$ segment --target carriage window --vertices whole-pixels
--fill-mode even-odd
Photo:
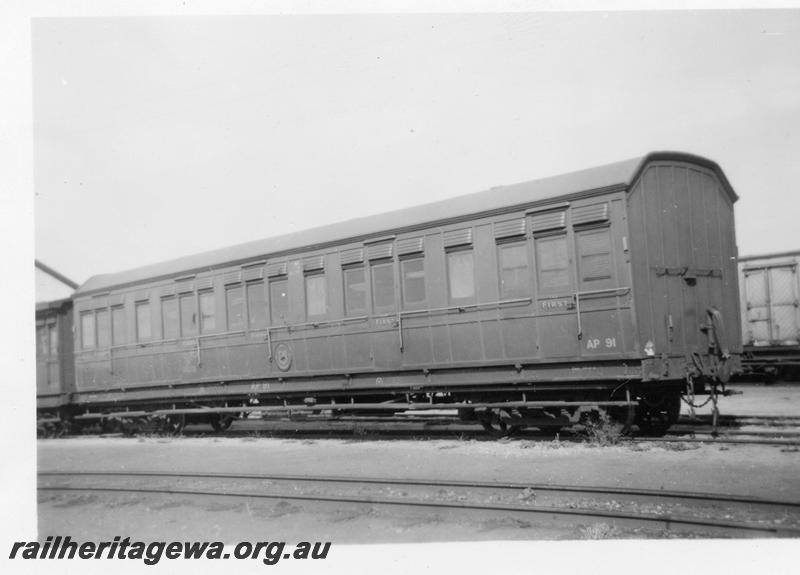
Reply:
[[[227,329],[230,331],[240,330],[244,329],[244,301],[243,288],[240,286],[226,288]]]
[[[612,266],[610,232],[608,228],[599,229],[581,232],[576,234],[578,247],[580,276],[583,287],[598,288],[610,287],[612,283]]]
[[[373,302],[375,311],[382,311],[393,310],[395,305],[394,268],[394,262],[389,262],[376,264],[371,266],[372,284]]]
[[[417,304],[426,301],[425,278],[424,259],[420,257],[401,261],[401,270],[403,281],[403,304]]]
[[[37,327],[37,354],[41,357],[51,356],[52,357],[57,356],[58,342],[57,336],[58,336],[57,328],[55,324]]]
[[[567,239],[565,235],[543,237],[535,239],[538,284],[540,292],[553,292],[570,288],[569,267],[567,245]]]
[[[448,280],[450,303],[466,303],[475,299],[474,255],[472,251],[447,252]]]
[[[49,334],[49,355],[53,357],[58,356],[58,331],[57,326],[53,324],[49,326],[48,330]]]
[[[140,341],[146,340],[151,338],[151,323],[150,304],[146,302],[136,304],[137,340]]]
[[[257,282],[250,282],[246,284],[247,295],[248,317],[249,328],[259,328],[267,326],[266,299],[265,284],[261,281]]]
[[[124,343],[126,338],[125,333],[125,323],[124,308],[121,306],[116,306],[111,308],[112,336],[112,343],[116,345]]]
[[[37,332],[37,354],[42,357],[47,355],[48,351],[48,328],[45,326],[39,326],[36,328]]]
[[[364,267],[357,267],[353,268],[348,268],[343,270],[345,289],[345,307],[347,315],[352,315],[360,313],[366,313],[367,309],[367,287]]]
[[[186,294],[180,296],[181,336],[193,336],[197,334],[197,316],[195,298],[194,294]]]
[[[96,311],[97,335],[98,348],[105,348],[109,347],[111,334],[110,331],[110,320],[109,311],[106,309]]]
[[[503,245],[499,246],[500,280],[500,285],[501,299],[505,299],[523,297],[531,295],[530,284],[530,276],[528,266],[527,246],[524,244]]]
[[[327,310],[326,291],[326,277],[322,274],[315,274],[305,276],[306,294],[306,310],[308,318],[324,316]]]
[[[163,339],[177,339],[179,330],[178,303],[175,297],[170,297],[162,299],[162,317]]]
[[[284,279],[270,282],[270,302],[271,322],[275,324],[284,322],[288,313],[288,281]]]
[[[94,314],[91,312],[86,312],[81,314],[81,347],[84,349],[90,349],[95,347],[95,333]]]
[[[215,329],[215,303],[213,291],[205,291],[199,293],[200,314],[200,329],[201,333],[206,333]]]

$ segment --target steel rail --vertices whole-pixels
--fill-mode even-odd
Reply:
[[[512,490],[521,490],[528,489],[541,491],[654,497],[711,501],[716,502],[750,504],[800,508],[800,501],[786,501],[736,495],[724,495],[716,493],[617,487],[604,487],[512,482],[491,482],[448,480],[398,479],[367,477],[287,475],[275,474],[253,474],[210,472],[113,471],[41,471],[37,473],[41,477],[71,476],[76,477],[98,476],[103,477],[159,477],[188,479],[197,478],[259,480],[268,481],[294,481],[328,483],[343,483],[377,485],[390,485]]]
[[[791,447],[800,447],[800,442],[796,433],[783,433],[779,430],[771,431],[745,431],[725,432],[716,436],[711,436],[709,431],[702,429],[675,429],[666,437],[620,437],[620,443],[673,442],[721,444],[764,445]],[[471,426],[471,422],[463,422],[454,417],[440,414],[432,418],[423,410],[394,416],[370,417],[343,415],[330,418],[316,415],[312,412],[301,419],[290,419],[290,421],[297,421],[315,424],[325,424],[369,422],[400,425],[415,424],[442,426],[458,425],[463,426]],[[105,415],[105,417],[134,417],[148,415],[148,412],[136,412],[132,411]],[[580,436],[562,435],[560,440],[568,442],[581,441],[585,439]],[[228,412],[247,411],[262,411],[264,408],[228,408],[224,410]],[[276,423],[275,418],[255,421],[249,420],[244,423]],[[102,419],[97,415],[87,415],[75,419]],[[251,431],[268,433],[281,430],[266,429],[250,430]],[[226,434],[233,435],[244,430],[235,430]],[[115,434],[104,434],[107,438]],[[378,429],[382,434],[386,429]],[[281,411],[292,411],[283,409],[277,408]],[[173,413],[165,410],[164,414]],[[388,407],[394,404],[384,404]]]
[[[95,492],[209,496],[260,499],[386,505],[405,507],[419,507],[439,509],[456,509],[472,511],[501,511],[507,513],[529,513],[543,515],[561,515],[583,517],[590,517],[666,524],[668,527],[673,524],[775,534],[789,536],[799,536],[800,529],[775,526],[757,525],[731,521],[721,521],[665,515],[652,515],[589,509],[548,507],[544,506],[524,506],[493,504],[475,504],[459,502],[408,500],[393,498],[363,497],[348,497],[312,495],[269,494],[226,491],[210,491],[185,489],[106,487],[39,486],[39,491]]]
[[[762,420],[766,422],[783,421],[800,421],[800,415],[773,415],[721,414],[719,418],[721,422],[737,422],[749,420]],[[694,423],[698,422],[711,421],[712,417],[710,414],[697,414],[694,416],[681,416],[681,420],[687,423]]]
[[[776,446],[794,448],[800,448],[800,441],[794,440],[760,439],[728,439],[723,436],[709,437],[643,437],[623,438],[619,439],[619,445],[623,445],[635,443],[688,443],[758,445]],[[221,436],[236,437],[241,437],[241,433],[256,434],[263,433],[267,437],[298,436],[299,429],[262,429],[254,430],[250,429],[219,432]],[[442,433],[450,434],[450,438],[455,433],[474,435],[488,438],[485,431],[477,426],[469,430],[446,430],[434,429],[420,430],[415,433],[438,437]],[[352,432],[345,429],[327,429],[318,431],[327,439],[353,439]],[[405,429],[402,433],[383,429],[376,429],[371,431],[367,429],[367,433],[363,440],[368,441],[370,435],[380,435],[384,437],[408,437]],[[562,443],[576,444],[586,443],[588,438],[578,435],[565,435],[561,432],[558,439]],[[116,433],[105,433],[90,435],[91,437],[110,438],[121,438],[126,437],[122,432]],[[513,439],[536,441],[543,438],[541,436],[525,437],[514,435]],[[329,420],[334,423],[360,423],[360,419]],[[184,437],[193,438],[194,432],[186,433],[184,430]],[[394,423],[426,423],[424,419],[418,422],[400,422],[394,421]],[[434,422],[430,425],[449,425],[449,423]],[[319,423],[319,420],[307,420],[313,423]],[[555,436],[549,435],[549,440],[553,440]],[[295,420],[296,424],[305,420]],[[311,437],[316,437],[312,430]]]
[[[754,445],[766,445],[790,447],[800,447],[800,441],[795,441],[789,440],[783,441],[775,439],[755,439],[751,440],[720,437],[705,438],[699,437],[656,437],[648,438],[644,437],[638,438],[632,438],[628,440],[639,443],[655,442],[666,443],[678,443],[682,442],[689,443],[706,443],[729,444]]]
[[[726,437],[731,437],[750,436],[758,438],[782,438],[791,439],[800,437],[800,430],[792,430],[770,429],[766,427],[750,431],[741,429],[727,430],[720,434]],[[690,429],[670,429],[670,433],[677,434],[685,432],[692,433],[710,433],[712,429],[708,426],[703,426]]]

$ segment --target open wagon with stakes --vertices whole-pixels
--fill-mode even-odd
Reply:
[[[570,424],[588,410],[605,410],[648,433],[663,433],[677,418],[682,394],[715,394],[740,366],[741,346],[733,208],[737,198],[721,169],[713,161],[682,153],[665,152],[564,175],[503,187],[439,202],[268,239],[88,280],[74,295],[76,388],[72,398],[74,421],[161,416],[177,428],[187,421],[205,421],[224,429],[232,418],[251,411],[337,414],[355,411],[390,414],[408,410],[458,408],[462,417],[501,431],[517,426],[558,427]]]

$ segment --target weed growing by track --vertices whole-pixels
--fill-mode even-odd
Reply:
[[[619,536],[620,534],[616,527],[603,522],[582,527],[580,531],[581,538],[592,540],[599,540],[615,538]]]
[[[618,445],[623,437],[623,426],[610,418],[607,413],[602,412],[593,417],[589,418],[585,420],[582,434],[591,446],[596,446],[600,447]]]

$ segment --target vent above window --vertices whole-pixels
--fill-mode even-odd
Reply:
[[[367,246],[367,255],[369,260],[391,258],[393,254],[394,242],[384,242],[386,243],[371,244]]]
[[[563,209],[539,213],[537,213],[531,216],[531,225],[533,233],[563,228],[566,226],[566,210]]]
[[[242,280],[242,271],[237,271],[228,273],[223,276],[223,284],[226,285],[237,283],[240,283]]]
[[[287,262],[280,262],[278,263],[271,263],[267,265],[267,276],[270,277],[286,275],[287,273]]]
[[[173,285],[168,285],[170,286],[165,286],[160,289],[159,295],[163,297],[164,296],[170,296],[175,294],[175,286]]]
[[[494,235],[496,240],[497,239],[518,236],[524,236],[526,231],[525,218],[517,218],[515,219],[494,223]]]
[[[572,216],[572,224],[575,226],[597,222],[606,222],[609,218],[609,207],[607,202],[591,205],[573,209]]]
[[[124,302],[124,298],[123,294],[114,294],[116,295],[109,296],[109,305],[112,306],[122,305]]]
[[[264,266],[256,266],[254,267],[250,267],[243,269],[244,279],[246,281],[250,281],[259,280],[263,279],[264,275]]]
[[[342,265],[346,265],[363,262],[364,258],[364,252],[363,248],[357,248],[348,250],[342,252],[340,257]]]
[[[403,239],[397,241],[397,247],[398,255],[405,255],[424,252],[424,240],[423,236],[418,238]]]
[[[108,307],[108,296],[101,296],[93,298],[92,303],[92,307],[96,309],[99,308],[104,308]]]
[[[321,255],[314,256],[308,257],[303,260],[303,271],[313,271],[320,270],[324,269],[324,257],[325,256]]]
[[[140,290],[135,292],[134,297],[135,301],[138,301],[136,302],[142,301],[149,300],[149,290]]]
[[[197,290],[211,289],[213,286],[213,278],[207,277],[208,278],[203,278],[196,280]]]
[[[177,283],[176,289],[178,293],[186,293],[194,291],[194,281],[181,281]]]
[[[449,231],[444,233],[444,248],[450,248],[465,245],[471,245],[473,241],[473,232],[472,228],[467,228],[465,229]]]

